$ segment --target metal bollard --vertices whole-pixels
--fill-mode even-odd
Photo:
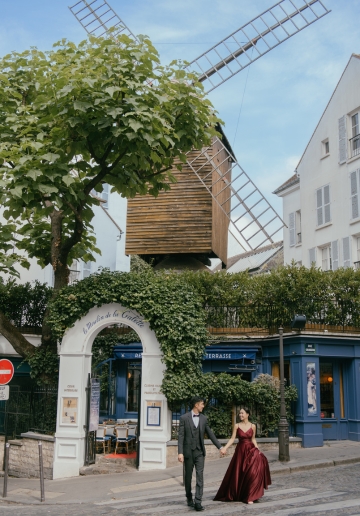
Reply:
[[[38,440],[39,458],[40,480],[40,486],[41,498],[41,502],[44,502],[45,500],[44,481],[43,462],[42,449],[42,442]]]
[[[3,497],[4,499],[7,495],[7,488],[8,474],[9,458],[9,454],[10,444],[7,442],[5,445],[4,467],[4,478],[3,493]]]

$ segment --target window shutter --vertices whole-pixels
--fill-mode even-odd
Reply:
[[[294,246],[296,242],[296,238],[295,217],[295,212],[293,212],[289,214],[289,231],[290,247]]]
[[[346,115],[344,115],[338,120],[339,138],[339,164],[342,164],[346,162],[347,158],[347,150],[346,129]]]
[[[316,247],[309,249],[309,258],[310,266],[314,265],[312,264],[316,265]]]
[[[332,266],[332,270],[337,270],[339,267],[339,256],[338,241],[336,240],[331,243],[331,248]]]
[[[342,239],[343,243],[343,264],[344,268],[350,267],[351,265],[350,246],[350,237],[346,237]]]
[[[330,209],[330,189],[329,185],[328,185],[324,187],[324,223],[330,222],[331,218]]]
[[[317,192],[317,225],[319,226],[323,224],[323,220],[322,201],[322,189],[318,189]]]
[[[351,193],[351,218],[354,219],[358,217],[359,217],[358,192],[357,176],[358,172],[357,171],[350,173]]]

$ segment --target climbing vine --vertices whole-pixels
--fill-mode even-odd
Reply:
[[[186,404],[194,394],[199,394],[210,400],[217,399],[217,405],[209,403],[207,411],[211,423],[219,435],[228,435],[231,427],[231,412],[229,407],[235,404],[245,404],[262,408],[262,433],[266,433],[277,426],[279,411],[279,392],[276,387],[262,383],[250,383],[242,380],[241,376],[233,376],[226,373],[202,373],[201,367],[205,349],[210,337],[205,326],[205,315],[202,305],[202,299],[194,285],[184,275],[156,273],[150,270],[144,270],[140,273],[121,273],[104,270],[62,290],[50,306],[50,320],[53,331],[60,340],[66,330],[93,307],[109,303],[119,303],[138,312],[148,321],[160,344],[166,369],[162,386],[162,391],[168,400],[170,407],[174,409]],[[112,355],[112,347],[120,341],[134,342],[136,338],[134,332],[120,339],[118,333],[111,333],[98,336],[93,347],[95,365]],[[288,402],[296,398],[296,389],[292,387],[287,389]]]
[[[201,362],[208,335],[205,325],[205,319],[201,301],[194,288],[179,275],[155,274],[151,271],[145,271],[141,274],[131,273],[112,272],[104,270],[60,291],[56,299],[51,303],[49,319],[53,331],[57,338],[61,339],[65,331],[88,312],[91,308],[109,303],[119,303],[129,308],[137,311],[148,321],[151,328],[155,333],[160,344],[163,355],[163,360],[169,373],[185,371],[189,374],[201,374]]]

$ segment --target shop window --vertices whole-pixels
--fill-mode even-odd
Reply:
[[[289,386],[291,384],[290,382],[291,378],[290,377],[290,362],[285,360],[284,365],[284,372],[285,386]],[[279,362],[272,362],[272,373],[271,371],[272,376],[276,377],[276,378],[280,379],[280,366]]]
[[[335,418],[334,403],[334,397],[333,364],[325,362],[320,362],[320,389],[321,411],[321,418]]]
[[[130,363],[129,361],[127,369],[127,397],[126,412],[138,412],[138,404],[140,384],[141,374],[141,362],[136,362]]]

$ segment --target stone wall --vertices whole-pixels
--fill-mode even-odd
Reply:
[[[16,440],[9,440],[10,447],[9,454],[9,475],[16,477],[27,478],[40,478],[39,457],[39,449],[38,442],[42,441],[42,450],[43,462],[44,478],[49,479],[53,479],[53,466],[54,446],[55,438],[53,437],[31,432],[21,434],[22,439]]]
[[[167,442],[167,462],[166,467],[170,467],[178,465],[178,441],[173,441]],[[278,438],[256,438],[260,450],[264,451],[275,448],[278,448]],[[219,458],[220,454],[219,450],[214,446],[210,440],[205,440],[206,454],[206,459],[211,460]],[[290,437],[289,442],[289,446],[292,448],[297,447],[301,447],[302,442],[301,438]],[[233,445],[227,450],[227,457],[231,457],[233,454],[238,441],[236,439]],[[229,441],[226,439],[219,439],[219,441],[223,446]]]

